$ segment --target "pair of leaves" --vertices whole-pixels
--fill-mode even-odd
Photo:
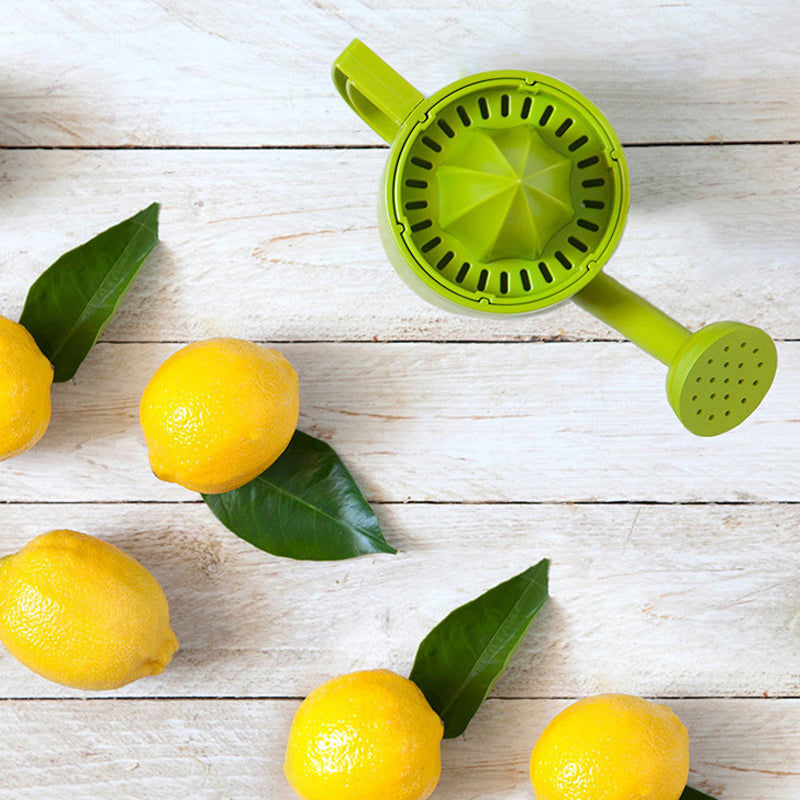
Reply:
[[[55,382],[70,380],[115,313],[142,265],[158,241],[158,203],[154,204],[63,255],[34,282],[27,295],[20,322],[32,335],[40,349],[53,365]]]

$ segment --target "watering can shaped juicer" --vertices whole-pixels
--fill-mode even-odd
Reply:
[[[395,270],[421,297],[448,310],[471,314],[518,314],[538,311],[570,298],[668,366],[667,393],[670,405],[684,426],[695,435],[712,436],[733,429],[755,410],[772,383],[777,363],[775,344],[763,330],[740,322],[715,322],[693,333],[602,271],[622,236],[629,202],[629,176],[621,144],[604,115],[574,88],[545,75],[520,71],[493,71],[466,77],[426,98],[361,42],[355,39],[334,62],[333,81],[348,105],[391,145],[381,186],[379,223],[382,241]]]

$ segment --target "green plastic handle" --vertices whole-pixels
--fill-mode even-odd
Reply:
[[[392,142],[402,124],[415,107],[424,100],[424,96],[370,49],[356,38],[342,52],[334,62],[332,73],[334,83],[345,102],[387,142]]]
[[[643,350],[669,366],[677,352],[691,335],[690,331],[637,294],[601,271],[586,287],[573,296],[573,300],[580,306],[612,327]]]

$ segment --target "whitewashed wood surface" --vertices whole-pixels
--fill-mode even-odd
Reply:
[[[167,593],[181,648],[164,674],[109,693],[87,695],[48,683],[0,651],[0,798],[292,798],[281,772],[285,736],[299,699],[332,675],[373,666],[408,672],[419,640],[449,610],[545,556],[551,558],[551,600],[465,737],[446,743],[438,800],[533,798],[526,772],[530,748],[547,721],[573,698],[612,690],[665,699],[687,723],[692,740],[692,784],[723,800],[796,800],[800,795],[800,151],[800,6],[790,0],[678,3],[632,0],[505,3],[320,0],[7,1],[0,50],[0,313],[16,319],[31,281],[61,253],[154,200],[162,202],[161,241],[113,321],[72,382],[54,387],[52,427],[36,449],[0,465],[0,553],[11,552],[45,529],[70,526],[115,542],[150,567]],[[607,270],[694,329],[716,319],[737,319],[764,327],[777,339],[780,363],[774,387],[752,419],[730,434],[707,441],[685,433],[665,401],[665,368],[569,303],[546,314],[514,320],[469,319],[443,313],[410,294],[387,263],[378,240],[374,202],[386,148],[341,102],[329,79],[331,60],[356,35],[373,47],[425,93],[470,72],[507,66],[554,74],[584,91],[604,109],[626,144],[632,179],[632,206],[625,237]],[[226,532],[194,494],[151,476],[137,420],[139,394],[156,365],[185,342],[216,335],[238,336],[279,346],[301,374],[301,428],[331,442],[357,477],[398,554],[325,564],[277,560]]]

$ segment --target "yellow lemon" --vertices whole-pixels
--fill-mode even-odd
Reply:
[[[170,661],[179,644],[170,627],[167,601],[157,581],[140,563],[112,545],[88,535],[68,530],[57,530],[38,536],[17,553],[0,559],[0,639],[12,655],[33,671],[54,682],[84,690],[104,690],[117,688],[142,677],[160,673]]]
[[[685,787],[689,769],[689,736],[679,718],[667,707],[630,695],[608,694],[583,699],[569,706],[550,722],[533,748],[530,764],[530,773],[536,800],[679,800]]]
[[[42,353],[31,335],[23,326],[5,317],[0,316],[0,460],[20,454],[31,447],[44,435],[49,423],[51,411],[50,392],[53,376],[53,366]]]
[[[351,673],[332,680],[315,689],[300,706],[291,726],[284,769],[287,779],[297,794],[305,800],[424,800],[434,791],[440,776],[440,745],[443,733],[443,724],[415,683],[388,670],[374,670]]]
[[[221,493],[240,487],[257,476],[273,463],[286,448],[296,428],[299,413],[298,378],[290,363],[277,351],[238,339],[217,338],[194,343],[179,350],[163,363],[148,383],[140,402],[140,421],[148,447],[151,468],[157,477],[202,493]]]

